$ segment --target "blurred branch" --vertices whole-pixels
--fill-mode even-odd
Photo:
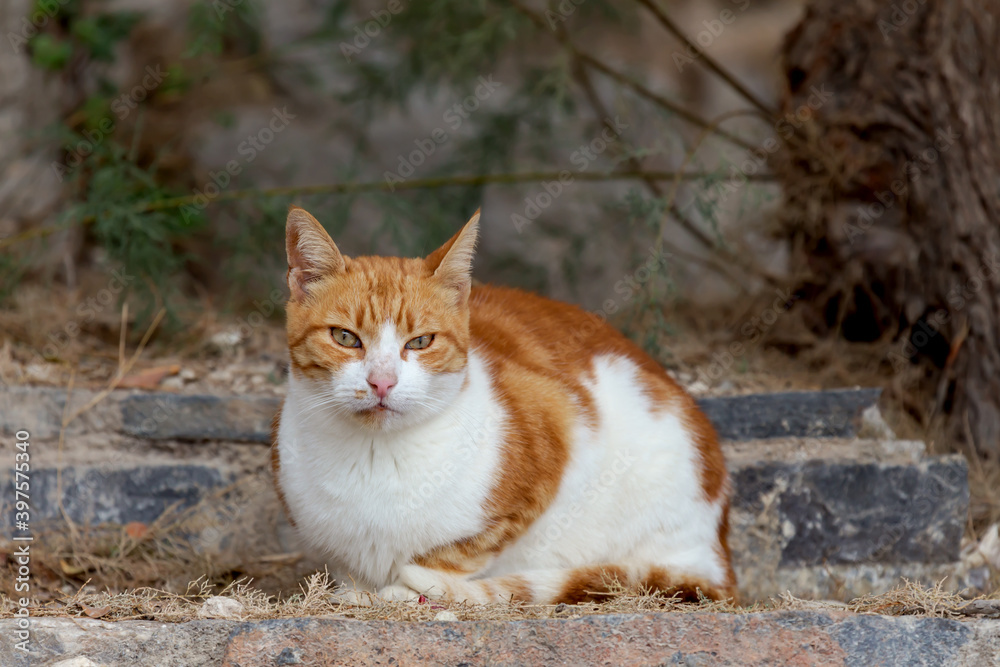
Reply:
[[[748,272],[759,277],[772,286],[776,286],[781,283],[773,276],[756,264],[750,257],[732,253],[728,250],[716,249],[728,261]],[[677,173],[684,173],[684,170],[691,161],[701,144],[711,134],[711,128],[706,128],[700,134],[694,144],[687,152],[680,168]],[[677,217],[680,213],[676,208],[675,203],[681,180],[675,178],[667,201],[667,212]],[[746,114],[751,112],[740,110],[723,113],[711,122],[713,127],[731,118]],[[666,233],[667,213],[661,221],[660,232],[657,239],[657,247],[659,248]]]
[[[553,30],[541,16],[516,0],[509,0],[512,6],[532,21],[536,26],[555,37],[574,57],[658,105],[698,128],[705,129],[711,128],[712,132],[736,145],[748,150],[753,150],[754,146],[729,132],[716,128],[696,114],[678,105],[667,98],[653,91],[640,82],[614,69],[577,47],[564,31]]]
[[[697,46],[688,39],[681,30],[659,6],[655,0],[635,0],[640,4],[644,6],[652,13],[668,32],[672,34],[693,52],[697,53],[701,62],[769,118],[775,117],[775,111],[765,104],[737,80],[702,49]]]
[[[576,172],[567,169],[559,171],[508,173],[416,179],[397,183],[382,181],[337,183],[313,186],[282,187],[266,189],[249,189],[225,191],[211,199],[210,204],[224,201],[300,195],[335,194],[348,194],[369,192],[464,187],[494,184],[516,184],[559,180],[569,174],[570,180],[594,182],[651,179],[659,181],[676,180],[698,180],[716,176],[711,172],[641,171],[596,172]],[[198,206],[198,199],[204,199],[204,195],[197,194],[158,200],[137,205],[132,212],[139,213],[180,208],[187,206]],[[46,237],[70,225],[53,226],[33,228],[5,239],[0,239],[0,250],[33,238]],[[82,225],[91,224],[96,219],[92,214],[76,222]],[[767,181],[771,179],[770,174],[757,175],[754,180]]]
[[[598,118],[604,126],[613,132],[616,132],[607,109],[593,85],[589,74],[579,58],[574,57],[572,66],[573,74]],[[669,209],[681,226],[708,250],[722,254],[710,237],[678,209],[674,203],[676,192],[676,186],[668,203]],[[732,274],[730,266],[716,259],[712,254],[705,258],[699,258],[702,263],[722,276],[738,289],[742,289],[743,281]],[[642,179],[654,197],[663,200],[663,193],[656,178],[643,177]],[[627,155],[625,160],[631,171],[642,172],[641,162],[633,155]],[[617,155],[622,155],[625,151],[618,142],[609,144],[609,149]],[[656,241],[658,250],[665,243],[662,227]],[[681,251],[677,246],[670,244],[670,251],[680,255]]]

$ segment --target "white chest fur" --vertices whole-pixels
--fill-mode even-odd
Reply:
[[[491,382],[484,364],[472,353],[469,358],[468,383],[455,402],[430,420],[398,432],[381,434],[359,426],[345,418],[320,409],[309,409],[312,394],[305,381],[291,376],[279,433],[280,481],[289,507],[301,535],[313,548],[320,549],[361,579],[357,584],[376,588],[390,584],[398,567],[431,548],[479,533],[484,527],[483,507],[496,481],[504,416],[492,393]]]

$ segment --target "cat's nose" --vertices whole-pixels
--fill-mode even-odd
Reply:
[[[379,399],[383,399],[387,397],[391,389],[396,385],[397,379],[395,375],[385,375],[381,376],[369,376],[367,379],[368,384],[372,387]]]

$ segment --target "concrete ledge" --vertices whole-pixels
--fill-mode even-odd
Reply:
[[[122,391],[113,393],[94,410],[72,424],[71,433],[102,429],[148,440],[205,440],[269,442],[271,420],[282,400],[272,396],[243,396],[185,395],[162,392],[143,393]],[[776,393],[698,399],[699,404],[715,425],[722,439],[735,440],[787,437],[855,437],[861,411],[876,404],[881,389],[846,389],[829,391]],[[66,391],[59,389],[17,386],[0,390],[0,430],[13,434],[18,429],[29,429],[36,438],[57,438],[66,400]],[[84,404],[94,394],[78,390],[73,396],[72,405]]]
[[[230,621],[197,621],[172,625],[137,621],[110,623],[86,619],[34,619],[31,653],[25,654],[13,648],[14,619],[0,620],[0,663],[14,667],[58,663],[73,658],[87,658],[83,665],[164,667],[187,666],[270,667],[289,665],[484,665],[753,665],[872,666],[914,665],[968,667],[1000,666],[1000,620],[959,621],[947,619],[861,615],[838,611],[779,611],[741,615],[708,613],[587,616],[574,619],[416,623],[312,618],[237,623]]]

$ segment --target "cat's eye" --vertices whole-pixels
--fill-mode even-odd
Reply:
[[[425,334],[412,339],[406,343],[405,348],[415,350],[423,349],[428,347],[434,339],[434,334]]]
[[[331,328],[331,334],[335,342],[336,342],[342,346],[352,348],[361,348],[361,342],[357,335],[343,328]]]

